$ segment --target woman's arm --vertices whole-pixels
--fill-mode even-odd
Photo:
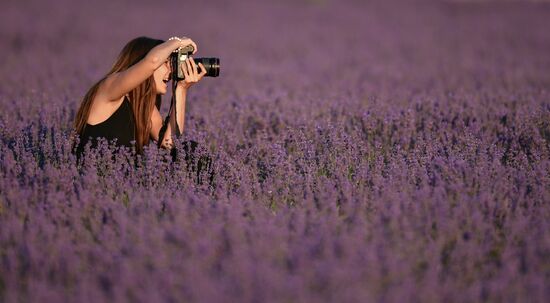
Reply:
[[[176,99],[176,104],[177,124],[181,133],[183,133],[185,117],[185,110],[186,98],[187,90],[182,87],[177,86],[175,95]],[[156,107],[154,107],[151,118],[152,126],[150,135],[153,140],[158,142],[159,138],[159,133],[163,123],[163,119],[160,113]],[[174,116],[173,113],[173,108],[171,113],[170,111],[170,116],[169,123],[163,137],[161,146],[165,148],[173,148],[172,135],[172,129],[176,129]]]
[[[127,70],[109,75],[100,87],[100,91],[98,93],[103,94],[107,100],[116,101],[136,87],[152,75],[155,70],[161,65],[163,64],[173,51],[180,47],[186,46],[190,44],[194,46],[196,52],[197,46],[191,39],[185,38],[187,39],[175,40],[169,40],[151,49],[147,55],[141,60],[129,68]]]

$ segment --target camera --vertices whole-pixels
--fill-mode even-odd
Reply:
[[[181,65],[185,60],[191,56],[194,50],[193,45],[188,45],[188,46],[181,48],[177,51],[176,51],[171,55],[172,77],[173,81],[179,81],[184,79],[184,73],[181,67]],[[202,63],[206,70],[205,76],[214,77],[218,77],[219,75],[220,62],[219,58],[193,58],[197,66],[199,74],[202,70],[198,64]]]

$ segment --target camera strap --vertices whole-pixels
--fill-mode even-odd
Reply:
[[[165,119],[164,118],[163,124],[159,132],[159,135],[157,145],[158,143],[158,148],[161,148],[163,140],[165,134],[171,118],[172,116],[172,111],[176,127],[175,134],[178,139],[181,135],[178,124],[177,123],[176,102],[176,98],[175,96],[176,92],[177,82],[175,78],[173,76],[172,83],[172,94],[169,112]]]

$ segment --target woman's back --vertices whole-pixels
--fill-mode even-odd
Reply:
[[[115,112],[104,121],[94,125],[86,123],[83,131],[80,135],[80,142],[77,148],[77,154],[79,155],[83,152],[84,148],[88,142],[92,141],[91,145],[94,147],[97,145],[97,138],[102,137],[110,141],[116,139],[116,144],[119,146],[125,146],[132,147],[132,141],[135,141],[135,120],[130,103],[127,97],[125,96],[122,103]]]

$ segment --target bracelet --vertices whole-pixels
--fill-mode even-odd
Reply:
[[[180,42],[180,46],[175,50],[172,52],[176,53],[174,52],[179,52],[181,50],[182,46],[181,44],[182,40],[181,38],[174,36],[172,38],[171,36],[168,40],[168,41],[175,40],[179,41]]]

